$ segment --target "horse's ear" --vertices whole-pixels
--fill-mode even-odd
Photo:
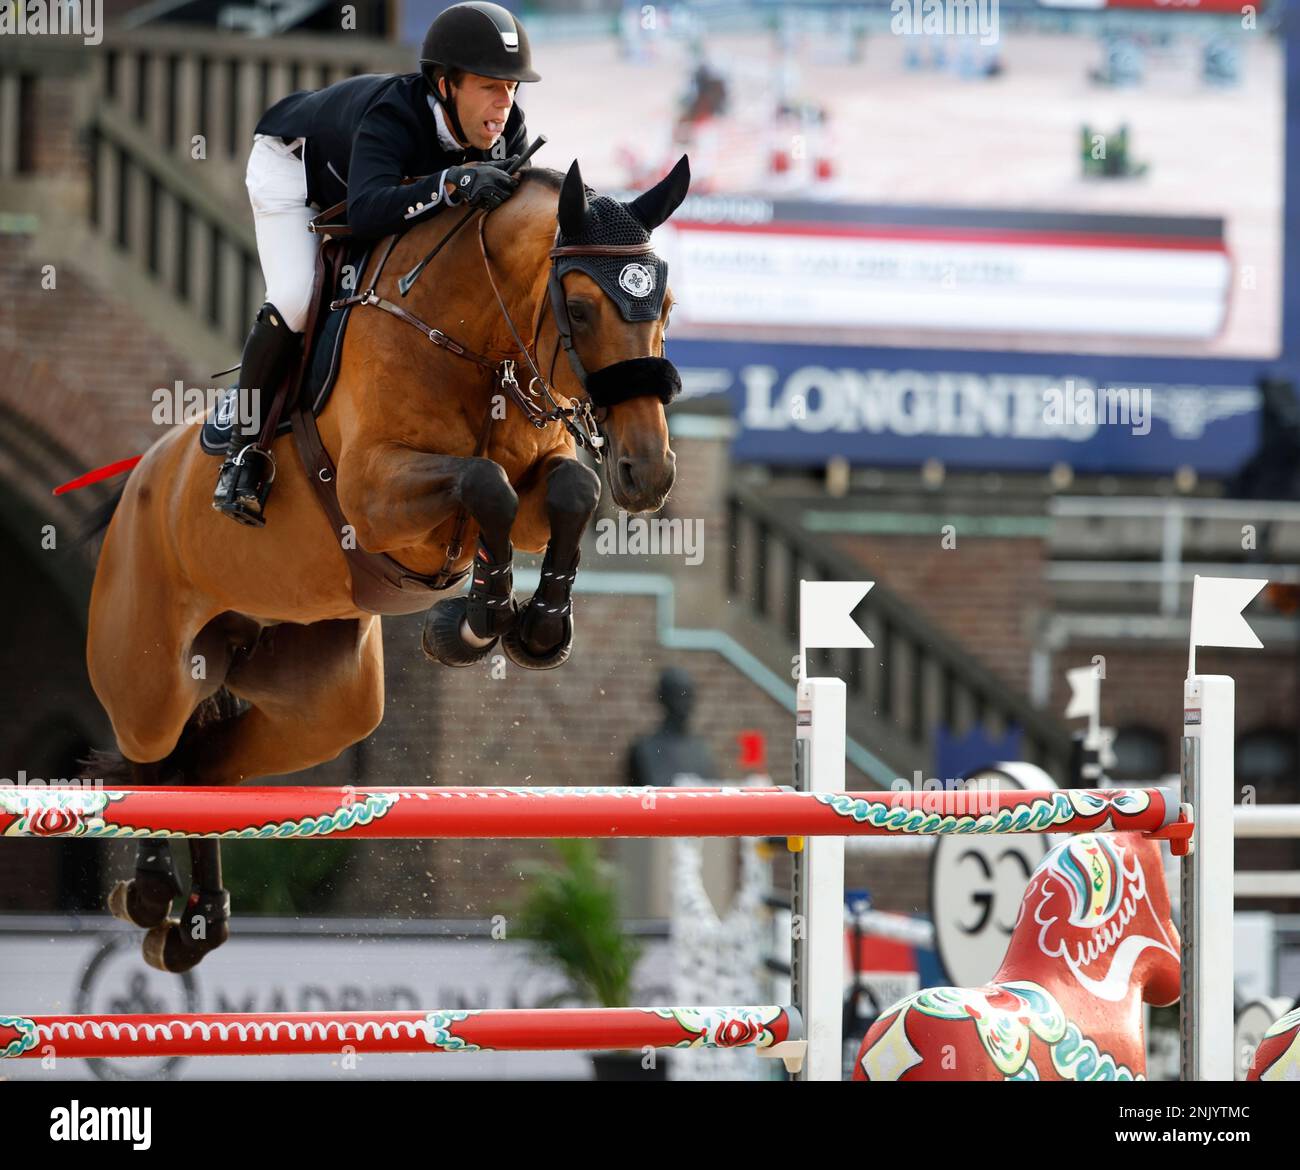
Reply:
[[[581,236],[588,211],[588,203],[578,161],[575,159],[568,171],[562,186],[558,206],[558,219],[562,234],[568,238],[576,238]]]
[[[668,219],[679,206],[688,192],[690,183],[690,171],[688,155],[683,155],[669,174],[652,188],[639,196],[628,205],[629,210],[641,221],[648,231],[652,231]]]

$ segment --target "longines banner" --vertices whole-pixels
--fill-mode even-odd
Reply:
[[[1038,471],[1062,462],[1081,472],[1161,474],[1188,465],[1203,475],[1231,475],[1258,448],[1260,393],[1253,384],[1254,363],[948,350],[919,350],[676,340],[669,343],[669,355],[680,367],[687,397],[726,395],[739,428],[732,454],[739,459],[783,465],[818,465],[837,455],[857,464],[908,466],[936,457],[952,467]]]

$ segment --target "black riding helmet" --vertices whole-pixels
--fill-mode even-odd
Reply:
[[[490,78],[520,82],[536,82],[542,79],[532,68],[530,44],[523,24],[501,5],[481,0],[468,0],[445,9],[431,24],[424,40],[420,58],[421,70],[434,97],[444,108],[457,138],[466,139],[453,103],[441,97],[436,82],[452,68]]]

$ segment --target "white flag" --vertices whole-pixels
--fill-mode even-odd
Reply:
[[[811,648],[870,648],[874,645],[850,615],[873,586],[875,582],[812,582],[800,580],[800,650]]]
[[[1204,577],[1197,574],[1194,579],[1191,620],[1191,645],[1196,646],[1262,648],[1262,643],[1241,614],[1243,610],[1268,582],[1264,579]]]
[[[1100,681],[1098,666],[1087,666],[1066,671],[1066,677],[1071,693],[1067,707],[1064,713],[1064,718],[1091,717],[1099,712],[1100,694]]]

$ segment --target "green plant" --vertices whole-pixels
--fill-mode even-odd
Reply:
[[[228,850],[226,876],[234,904],[243,912],[266,915],[293,916],[320,912],[328,907],[336,892],[336,879],[340,876],[356,846],[355,842],[333,842],[279,841],[275,842],[238,842],[236,847]]]
[[[520,907],[512,933],[531,942],[534,957],[562,972],[568,983],[567,989],[550,1002],[573,998],[611,1008],[631,1005],[633,971],[641,955],[642,947],[623,932],[616,867],[601,859],[596,841],[568,840],[552,842],[560,857],[559,863],[535,862],[525,867],[533,882]]]

